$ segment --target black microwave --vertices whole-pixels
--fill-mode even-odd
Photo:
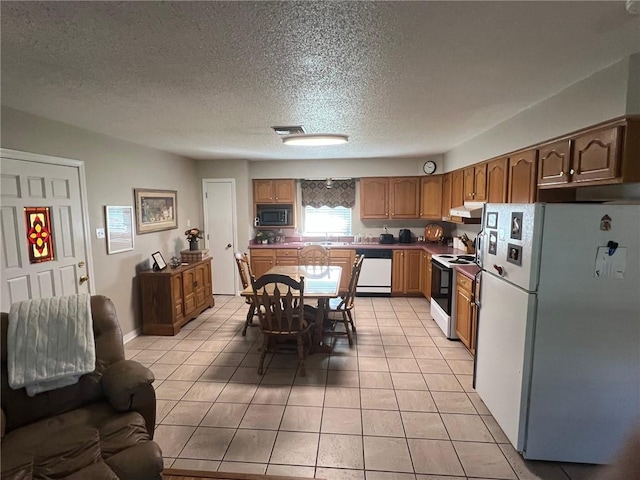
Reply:
[[[279,206],[258,206],[257,213],[258,226],[287,226],[291,225],[292,219],[292,211],[291,207]]]

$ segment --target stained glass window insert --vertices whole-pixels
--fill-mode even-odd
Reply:
[[[29,259],[31,264],[54,260],[53,242],[49,207],[24,207],[25,215],[29,255]]]

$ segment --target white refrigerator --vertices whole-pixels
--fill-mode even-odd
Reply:
[[[515,448],[527,459],[608,464],[631,430],[640,426],[640,205],[607,204],[487,204],[484,209],[478,261],[482,268],[477,299],[479,311],[475,378],[476,390]]]

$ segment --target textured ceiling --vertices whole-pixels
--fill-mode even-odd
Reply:
[[[3,105],[152,147],[195,158],[296,159],[420,156],[443,152],[628,55],[640,51],[640,17],[627,14],[623,2],[352,2],[5,2],[1,3],[1,71]],[[307,132],[341,132],[351,136],[348,145],[318,148],[284,146],[269,126],[303,124]]]

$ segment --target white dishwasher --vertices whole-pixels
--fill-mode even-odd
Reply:
[[[365,255],[356,289],[356,296],[391,296],[392,260],[392,249],[379,249],[371,248],[369,249],[356,249],[356,255]]]

